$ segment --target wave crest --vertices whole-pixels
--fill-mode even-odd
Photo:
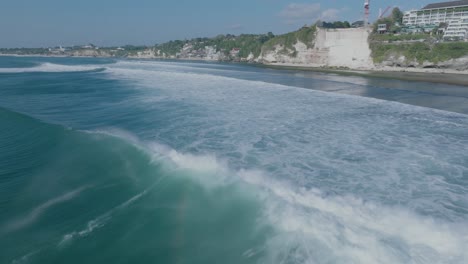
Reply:
[[[276,263],[281,259],[286,259],[292,263],[324,263],[328,261],[340,263],[404,263],[417,260],[421,263],[441,263],[451,259],[453,263],[465,263],[468,259],[468,236],[466,223],[451,222],[425,215],[418,214],[403,207],[390,206],[369,201],[350,195],[328,195],[320,190],[294,186],[285,180],[274,179],[262,171],[248,170],[233,170],[224,162],[211,155],[197,155],[181,153],[169,147],[153,142],[144,142],[129,133],[115,130],[98,132],[121,138],[126,141],[130,142],[159,160],[162,159],[174,164],[176,169],[187,171],[187,176],[192,177],[208,189],[217,188],[235,183],[245,187],[242,192],[246,195],[251,195],[254,191],[254,197],[262,203],[264,212],[259,224],[271,225],[275,230],[276,235],[270,238],[265,246],[265,263]]]
[[[100,67],[95,65],[66,65],[50,63],[43,63],[37,66],[26,68],[0,68],[0,73],[15,73],[38,72],[73,72],[94,71],[104,69],[104,67]]]

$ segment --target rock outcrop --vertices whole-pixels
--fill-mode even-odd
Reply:
[[[392,54],[387,57],[380,63],[376,64],[377,68],[385,67],[404,68],[410,68],[433,69],[444,69],[460,71],[468,71],[468,55],[461,58],[453,59],[448,60],[440,62],[432,62],[426,60],[422,62],[415,60],[411,60],[407,59],[404,55],[398,54]]]
[[[78,50],[74,50],[70,52],[67,54],[68,56],[83,57],[110,57],[112,56],[109,52],[97,49],[80,49]]]

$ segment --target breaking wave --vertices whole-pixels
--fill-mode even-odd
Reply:
[[[240,184],[246,193],[262,204],[262,216],[260,224],[272,226],[276,233],[266,241],[261,255],[264,263],[280,263],[282,259],[290,263],[375,263],[404,263],[417,260],[418,263],[442,263],[449,260],[454,263],[462,263],[468,260],[468,225],[465,221],[449,222],[429,216],[420,215],[400,206],[389,206],[361,199],[353,196],[328,195],[317,189],[309,189],[292,185],[287,181],[276,180],[265,172],[257,170],[232,170],[222,161],[213,156],[199,156],[181,153],[158,143],[141,141],[127,132],[113,130],[98,132],[124,139],[138,148],[144,150],[158,160],[164,159],[173,164],[179,169],[188,171],[186,177],[191,177],[210,190],[232,185],[234,183]]]
[[[16,73],[39,72],[75,72],[96,71],[102,70],[105,68],[101,66],[87,65],[66,65],[50,63],[43,63],[37,66],[26,68],[0,68],[0,73]]]

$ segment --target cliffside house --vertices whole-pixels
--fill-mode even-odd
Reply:
[[[377,32],[380,34],[383,34],[387,32],[388,31],[387,24],[378,24]]]

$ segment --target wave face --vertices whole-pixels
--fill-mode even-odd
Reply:
[[[0,249],[0,263],[221,263],[468,263],[468,116],[460,114],[376,99],[295,87],[286,73],[221,64],[138,61],[103,62],[98,60],[55,59],[52,63],[77,68],[99,67],[100,71],[49,71],[11,72],[0,79],[0,170]],[[309,79],[310,85],[326,91],[349,89],[373,89],[365,79],[320,75]],[[24,67],[32,69],[51,62],[39,59]],[[401,90],[400,97],[410,96]]]

